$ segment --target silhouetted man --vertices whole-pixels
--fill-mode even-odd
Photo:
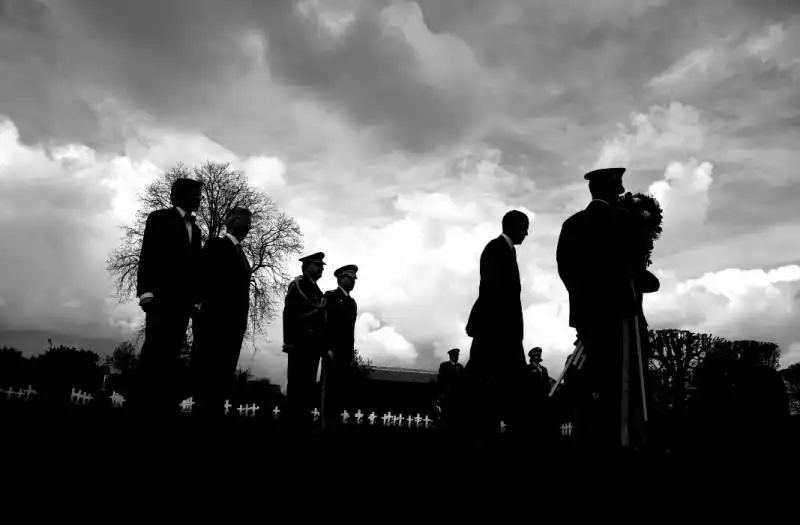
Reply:
[[[195,330],[198,343],[193,350],[191,361],[195,401],[201,413],[218,417],[223,415],[223,404],[235,374],[243,339],[247,328],[251,274],[250,265],[240,245],[251,229],[252,214],[248,209],[236,206],[225,218],[226,232],[224,236],[207,240],[202,256],[201,312],[199,330]]]
[[[502,224],[503,233],[488,243],[481,254],[479,296],[472,308],[466,328],[467,334],[473,338],[469,361],[465,369],[470,387],[476,397],[477,404],[472,406],[484,432],[492,433],[498,431],[500,419],[506,423],[509,432],[522,431],[520,423],[524,420],[523,410],[525,363],[525,354],[522,346],[523,324],[520,277],[516,257],[515,245],[520,245],[528,234],[529,219],[523,212],[512,210],[503,217]]]
[[[324,253],[318,252],[299,259],[302,263],[302,274],[290,283],[286,294],[283,315],[283,351],[288,354],[288,374],[287,394],[289,406],[290,418],[295,429],[310,428],[312,419],[309,412],[312,408],[320,359],[326,348],[325,337],[326,312],[324,295],[316,283],[322,275],[324,268]]]
[[[459,363],[460,350],[456,347],[448,351],[448,361],[441,363],[438,371],[437,380],[438,397],[442,413],[442,419],[445,429],[452,430],[459,428],[463,418],[464,388],[465,378],[464,366]]]
[[[591,434],[590,442],[596,445],[615,448],[622,444],[623,425],[622,412],[623,321],[637,313],[639,300],[633,286],[633,278],[643,269],[644,257],[641,237],[630,214],[616,206],[618,198],[624,191],[622,183],[623,167],[593,171],[585,175],[592,198],[589,205],[566,220],[563,224],[557,247],[557,260],[559,274],[569,294],[570,313],[569,324],[576,329],[578,337],[585,346],[586,360],[580,375],[580,387],[577,431]],[[628,363],[630,395],[640,392],[636,365],[637,358],[634,345]],[[637,403],[630,403],[627,407],[632,411]]]
[[[550,377],[546,367],[542,366],[542,351],[541,347],[535,347],[528,352],[529,361],[528,368],[528,379],[532,394],[537,404],[541,404],[542,400],[548,398],[550,387]]]
[[[550,402],[549,394],[551,387],[551,380],[547,368],[542,365],[542,348],[535,347],[528,352],[529,360],[527,378],[531,410],[530,419],[532,437],[537,441],[540,447],[546,447],[555,438],[556,426],[555,415]]]
[[[346,408],[352,382],[354,354],[354,332],[357,315],[357,304],[350,294],[354,288],[357,278],[358,267],[354,265],[346,265],[336,270],[334,274],[338,282],[338,288],[325,292],[325,300],[327,315],[327,351],[323,361],[322,426],[327,429],[339,426],[341,412]]]
[[[173,207],[152,212],[147,218],[142,244],[137,274],[137,291],[140,306],[146,314],[145,341],[142,348],[138,370],[137,386],[132,401],[133,406],[153,417],[178,412],[181,393],[179,387],[180,356],[185,340],[190,315],[197,313],[199,300],[198,264],[201,247],[201,234],[191,214],[200,207],[202,182],[182,177],[173,183],[170,196]]]

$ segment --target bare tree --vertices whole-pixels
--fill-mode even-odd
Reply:
[[[279,210],[269,196],[249,186],[246,177],[241,171],[233,169],[228,162],[208,161],[203,165],[189,169],[181,163],[170,169],[159,179],[148,185],[139,197],[141,203],[132,226],[122,226],[124,233],[121,244],[111,253],[106,262],[106,268],[114,277],[120,302],[126,302],[135,296],[137,271],[142,240],[147,216],[155,210],[171,207],[170,192],[173,182],[179,178],[193,178],[203,182],[203,196],[196,223],[200,229],[203,243],[222,234],[226,215],[236,206],[245,207],[253,213],[251,230],[241,246],[251,264],[250,314],[247,335],[251,342],[256,334],[264,335],[264,326],[277,315],[290,278],[285,269],[285,262],[288,256],[300,253],[302,245],[300,228],[294,219]],[[206,280],[215,276],[205,275]],[[143,324],[138,332],[143,332]]]

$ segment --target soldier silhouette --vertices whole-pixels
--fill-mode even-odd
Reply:
[[[635,413],[642,401],[632,394],[640,393],[636,362],[624,349],[623,345],[630,341],[626,322],[640,311],[640,299],[633,280],[644,271],[644,252],[642,235],[637,229],[633,217],[626,211],[616,206],[618,196],[624,193],[622,178],[625,168],[612,168],[592,171],[586,174],[592,199],[587,207],[568,218],[564,223],[558,240],[557,255],[558,272],[569,294],[570,313],[569,322],[585,347],[586,361],[579,375],[570,381],[579,380],[576,435],[584,438],[584,443],[614,449],[644,440],[643,427],[632,423],[641,422],[641,414]]]
[[[317,283],[324,270],[324,253],[318,252],[299,259],[302,263],[302,275],[291,282],[287,290],[283,315],[283,351],[288,354],[288,376],[287,393],[290,421],[295,430],[310,429],[312,422],[311,411],[316,389],[316,378],[321,356],[325,350],[325,325],[326,319],[325,298]]]
[[[325,301],[327,316],[326,333],[326,352],[323,358],[322,412],[322,425],[324,429],[335,428],[341,421],[340,414],[347,406],[352,385],[354,361],[354,332],[357,315],[357,304],[350,294],[354,289],[357,278],[358,267],[354,265],[347,265],[337,269],[334,273],[339,285],[336,289],[325,292]]]

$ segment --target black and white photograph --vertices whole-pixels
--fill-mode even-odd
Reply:
[[[0,0],[0,452],[5,478],[62,476],[92,484],[131,483],[137,500],[169,477],[177,487],[243,486],[272,495],[269,507],[294,513],[321,495],[382,493],[371,501],[419,513],[484,502],[505,484],[525,493],[520,505],[547,508],[546,491],[581,497],[612,486],[617,476],[642,489],[705,476],[765,482],[768,470],[796,477],[800,418],[800,0]],[[356,508],[331,506],[328,519]],[[301,500],[275,499],[278,488]],[[608,505],[627,507],[621,492]]]

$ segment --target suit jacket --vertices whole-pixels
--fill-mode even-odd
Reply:
[[[326,337],[328,348],[333,351],[335,358],[348,362],[352,359],[354,352],[354,332],[357,314],[357,305],[355,300],[340,288],[324,292],[327,318],[326,328],[327,332]]]
[[[593,201],[586,208],[567,219],[562,226],[557,248],[557,260],[559,276],[569,292],[570,310],[569,325],[575,328],[606,323],[633,313],[638,303],[631,287],[631,280],[635,272],[644,270],[643,250],[640,245],[641,241],[630,215],[625,211],[600,201]]]
[[[521,342],[523,337],[523,321],[521,299],[521,285],[515,251],[501,235],[488,243],[482,253],[480,260],[480,277],[479,296],[472,308],[466,328],[467,334],[471,337],[493,336]]]
[[[192,239],[190,243],[184,220],[176,208],[170,208],[155,211],[149,214],[146,223],[137,271],[137,297],[149,291],[154,295],[154,300],[190,305],[199,302],[199,262],[201,247],[201,233],[196,224],[192,224]]]
[[[450,361],[441,363],[439,369],[437,379],[437,384],[440,397],[447,397],[453,395],[457,395],[463,385],[464,377],[464,367],[459,363],[454,364]]]
[[[212,332],[225,332],[224,335],[241,339],[246,331],[249,311],[251,272],[251,268],[246,258],[228,236],[208,240],[203,250],[201,258],[202,278],[201,297],[203,322],[207,323]]]
[[[299,276],[289,284],[287,291],[283,313],[283,338],[286,345],[292,344],[297,347],[310,349],[319,352],[325,349],[325,329],[326,317],[325,298],[323,293],[315,282],[304,276]]]

